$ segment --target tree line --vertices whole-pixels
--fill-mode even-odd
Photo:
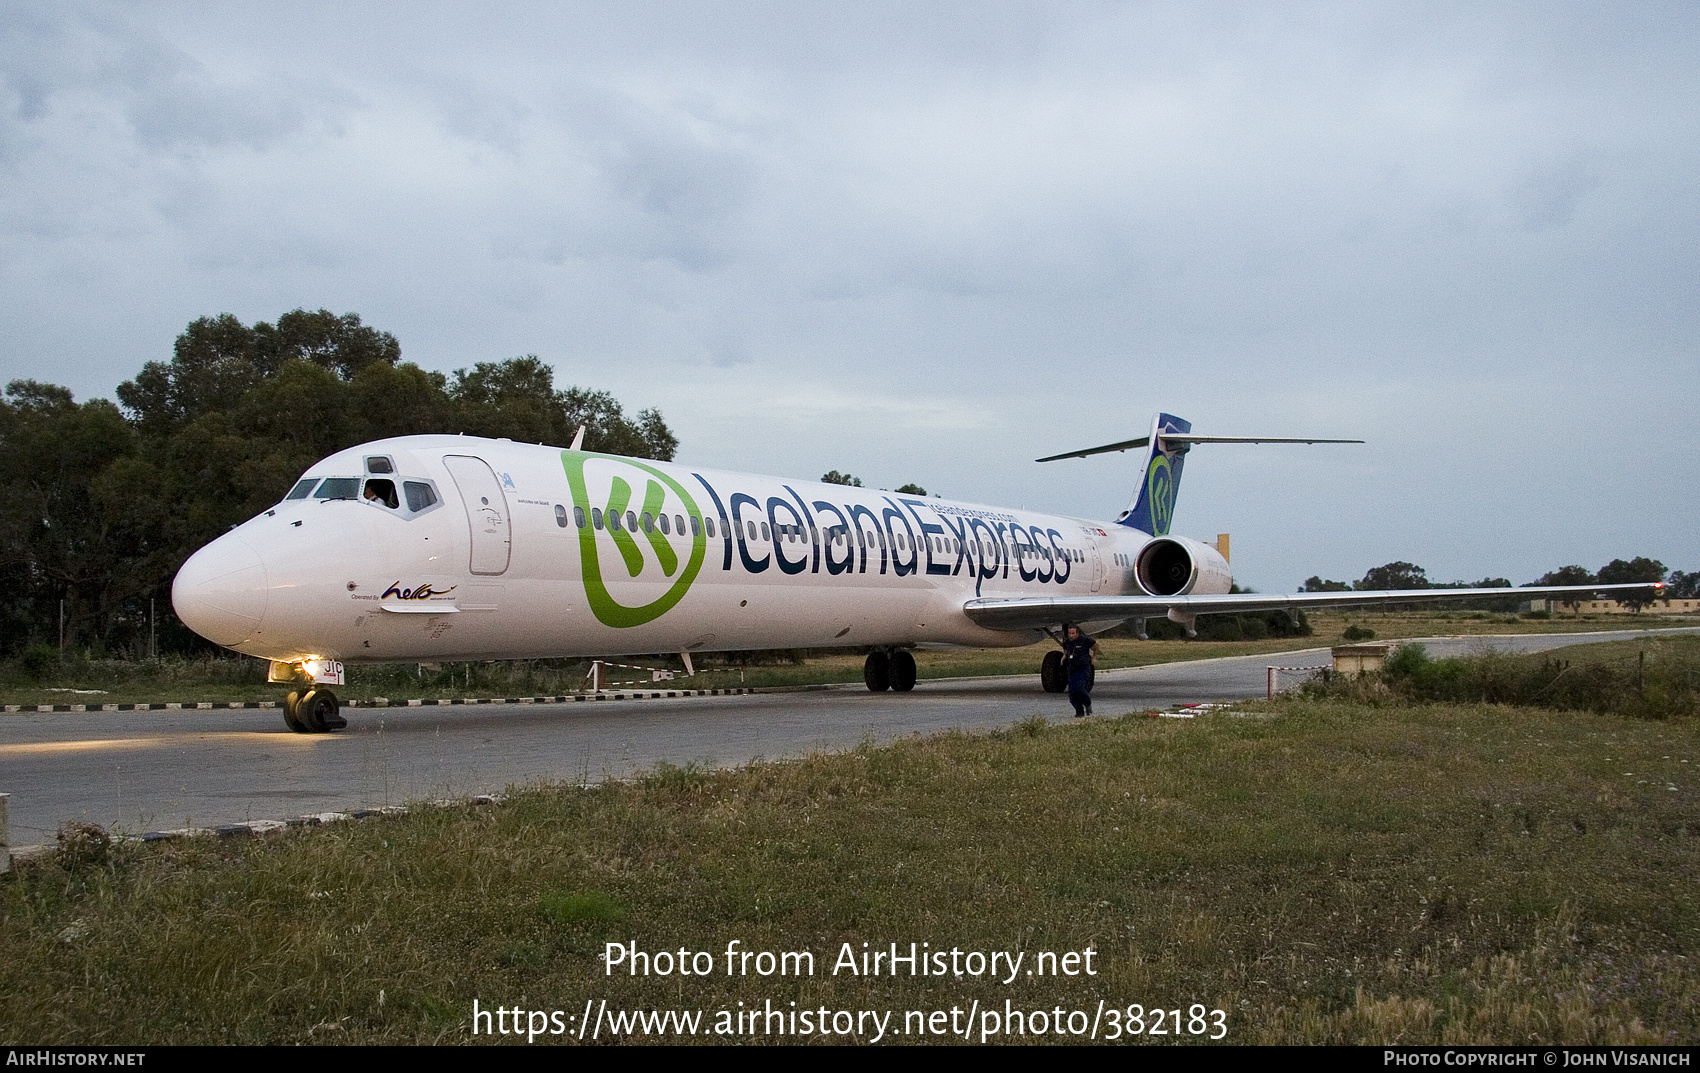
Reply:
[[[860,478],[834,469],[823,475],[820,479],[822,483],[861,488],[864,485]],[[894,490],[897,494],[914,495],[924,497],[929,494],[926,489],[914,483],[909,483],[900,486]]]
[[[151,361],[110,400],[76,401],[68,388],[32,380],[13,380],[0,401],[0,656],[42,644],[118,657],[202,650],[208,646],[178,622],[170,610],[170,582],[184,559],[217,535],[275,503],[307,466],[336,451],[384,436],[454,432],[564,445],[584,425],[586,450],[671,460],[678,442],[656,409],[629,416],[608,392],[554,386],[554,370],[533,355],[475,365],[446,376],[403,361],[396,337],[363,324],[358,315],[296,309],[269,323],[244,324],[229,313],[195,320],[176,340],[170,361]]]
[[[1567,565],[1546,573],[1524,586],[1559,586],[1648,582],[1665,582],[1664,597],[1678,599],[1700,598],[1700,572],[1668,571],[1662,562],[1644,557],[1614,559],[1594,573],[1579,565]],[[1423,567],[1401,561],[1372,568],[1358,581],[1349,583],[1312,576],[1301,585],[1299,592],[1407,590],[1429,588],[1513,588],[1512,583],[1506,578],[1486,578],[1476,581],[1430,582]],[[1648,599],[1623,598],[1621,602],[1638,609],[1652,601]]]

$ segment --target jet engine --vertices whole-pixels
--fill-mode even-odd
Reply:
[[[1227,561],[1211,546],[1181,537],[1165,536],[1148,542],[1136,557],[1135,574],[1141,588],[1149,595],[1158,597],[1225,594],[1232,589],[1232,575]]]

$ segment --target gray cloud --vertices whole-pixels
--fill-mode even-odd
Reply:
[[[0,375],[59,379],[85,395],[109,393],[196,316],[228,310],[252,321],[302,305],[355,311],[401,338],[408,357],[439,369],[535,351],[573,380],[664,410],[696,460],[808,476],[834,467],[976,499],[1099,514],[1118,510],[1132,481],[1123,458],[1033,467],[1037,454],[1136,434],[1159,406],[1217,430],[1364,434],[1368,449],[1201,451],[1189,466],[1176,525],[1204,534],[1233,530],[1240,568],[1265,588],[1410,557],[1442,576],[1531,575],[1559,563],[1644,553],[1700,568],[1689,524],[1642,491],[1698,481],[1693,411],[1700,77],[1693,11],[1679,5],[1622,11],[1446,5],[1393,7],[669,4],[649,5],[20,7],[0,34]]]

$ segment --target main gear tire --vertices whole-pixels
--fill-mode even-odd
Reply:
[[[907,692],[913,690],[917,679],[917,667],[913,656],[909,651],[900,649],[891,653],[889,675],[891,688],[896,691]]]
[[[885,691],[891,687],[890,668],[890,658],[883,650],[869,653],[864,664],[864,681],[869,690],[875,692]]]
[[[1067,677],[1063,662],[1063,653],[1059,651],[1052,651],[1047,653],[1043,659],[1040,671],[1041,683],[1044,691],[1050,693],[1061,693],[1067,689]]]

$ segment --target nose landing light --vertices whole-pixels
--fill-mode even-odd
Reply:
[[[225,535],[191,556],[175,576],[172,589],[173,606],[180,620],[206,639],[227,647],[243,643],[257,630],[264,616],[267,598],[267,574],[261,557],[243,540],[233,535]]]

